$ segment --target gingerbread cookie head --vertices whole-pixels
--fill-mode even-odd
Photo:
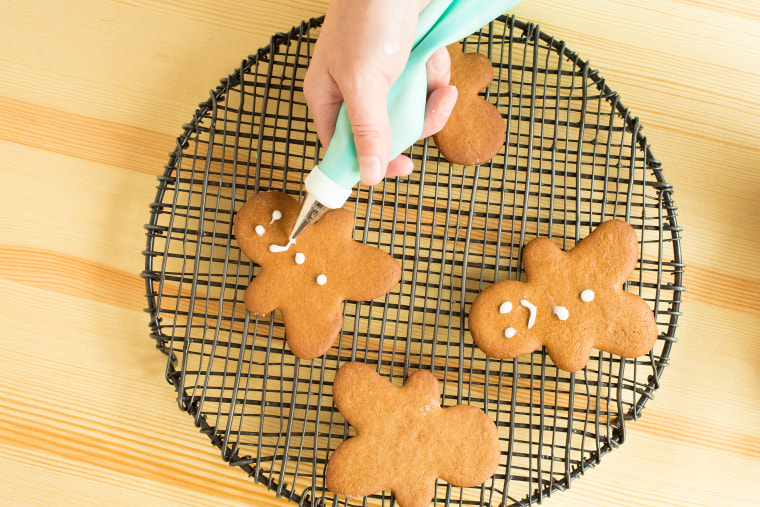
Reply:
[[[326,469],[326,485],[331,492],[351,497],[360,497],[391,489],[401,507],[427,507],[435,494],[435,479],[440,478],[456,486],[468,487],[480,485],[494,473],[499,463],[500,451],[497,427],[479,408],[463,405],[441,409],[438,381],[429,371],[417,371],[411,375],[403,387],[398,387],[383,378],[366,364],[353,362],[343,365],[336,374],[333,389],[335,403],[341,413],[356,430],[356,435],[344,442],[330,455]]]
[[[549,238],[537,238],[526,246],[523,254],[526,282],[506,280],[496,283],[479,294],[473,303],[469,316],[469,326],[475,343],[487,354],[496,358],[511,358],[530,353],[544,345],[557,367],[570,372],[583,368],[588,361],[592,347],[625,357],[637,357],[650,351],[659,335],[653,313],[645,301],[638,296],[623,290],[623,285],[630,275],[638,258],[636,233],[625,221],[613,220],[602,224],[568,252],[563,252]]]
[[[492,104],[480,97],[478,93],[488,87],[493,79],[493,69],[489,59],[478,53],[463,53],[459,42],[447,47],[451,60],[451,71],[450,84],[457,87],[458,91],[457,101],[445,126],[433,136],[436,145],[440,151],[449,161],[464,165],[476,165],[486,163],[502,148],[506,139],[506,131],[504,121],[498,109]]]
[[[331,210],[299,236],[294,244],[287,242],[299,208],[298,201],[284,193],[271,191],[260,193],[251,198],[238,212],[234,221],[234,233],[242,252],[262,269],[245,290],[244,303],[252,313],[267,314],[277,309],[281,311],[288,345],[294,354],[303,359],[310,359],[322,355],[332,346],[342,327],[342,304],[343,300],[364,301],[379,297],[390,291],[400,280],[401,271],[399,263],[386,253],[378,249],[353,240],[353,216],[345,209]]]

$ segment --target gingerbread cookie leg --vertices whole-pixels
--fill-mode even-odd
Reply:
[[[444,128],[433,136],[436,145],[440,151],[449,161],[464,165],[478,165],[490,160],[504,145],[506,138],[506,130],[502,116],[496,107],[479,96],[478,92],[488,87],[493,79],[492,63],[484,56],[478,53],[463,53],[458,42],[447,47],[451,58],[451,73],[450,84],[456,86],[458,90],[457,101]]]
[[[476,486],[488,479],[495,471],[499,463],[500,451],[497,428],[489,417],[477,408],[463,405],[441,409],[438,382],[430,372],[418,371],[411,375],[403,387],[398,387],[385,380],[365,363],[346,363],[339,369],[332,387],[336,406],[356,431],[356,435],[341,444],[329,458],[326,470],[326,484],[329,491],[351,497],[359,497],[391,489],[402,507],[423,507],[429,505],[435,493],[435,480],[439,477],[456,486]]]

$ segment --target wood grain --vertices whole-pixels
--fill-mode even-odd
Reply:
[[[165,361],[150,339],[142,272],[146,222],[157,181],[181,128],[212,89],[248,55],[269,42],[270,36],[326,11],[327,0],[115,1],[73,0],[68,2],[0,0],[0,230],[0,326],[3,351],[0,391],[0,503],[22,505],[292,505],[223,462],[219,453],[177,407],[174,390],[164,380]],[[760,311],[760,93],[760,4],[739,0],[621,0],[616,2],[524,0],[513,12],[562,40],[599,70],[645,127],[644,131],[672,184],[683,236],[686,291],[675,344],[661,386],[640,420],[628,425],[628,440],[572,484],[569,491],[555,494],[542,505],[751,505],[760,495]]]

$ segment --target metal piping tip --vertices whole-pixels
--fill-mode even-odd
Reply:
[[[312,197],[309,193],[305,193],[304,198],[302,202],[292,230],[289,237],[289,241],[294,241],[309,225],[317,221],[330,209]]]

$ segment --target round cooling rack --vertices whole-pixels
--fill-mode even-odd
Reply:
[[[477,488],[458,488],[438,480],[435,505],[528,505],[570,486],[570,482],[624,441],[628,422],[638,417],[657,388],[674,343],[682,290],[680,233],[671,191],[638,123],[590,64],[532,24],[503,16],[463,41],[463,51],[483,53],[492,60],[495,79],[483,96],[500,109],[508,129],[506,146],[489,163],[471,168],[450,164],[427,139],[407,150],[417,169],[408,179],[390,179],[372,188],[360,187],[345,206],[355,214],[354,238],[391,253],[403,268],[401,282],[384,298],[365,303],[345,302],[343,333],[325,356],[307,361],[296,358],[286,346],[280,312],[264,316],[247,313],[242,301],[245,288],[260,269],[242,254],[232,233],[233,214],[255,193],[272,189],[302,197],[304,177],[323,155],[303,98],[302,82],[322,19],[308,20],[288,33],[278,34],[215,89],[185,126],[161,178],[148,225],[145,273],[152,337],[167,356],[166,378],[178,392],[179,405],[221,451],[223,460],[238,467],[279,496],[310,506],[395,505],[390,491],[360,500],[337,497],[325,489],[324,470],[330,453],[353,432],[332,402],[332,382],[339,366],[353,360],[365,362],[397,386],[418,369],[430,370],[440,381],[443,407],[466,403],[483,409],[498,426],[502,455],[496,474]],[[639,240],[640,258],[625,288],[641,296],[653,309],[660,333],[653,351],[633,361],[595,350],[586,368],[573,374],[556,369],[544,350],[512,360],[492,360],[474,345],[467,324],[468,309],[479,292],[500,279],[521,279],[521,248],[532,238],[545,235],[566,251],[601,223],[617,217],[633,225]]]

